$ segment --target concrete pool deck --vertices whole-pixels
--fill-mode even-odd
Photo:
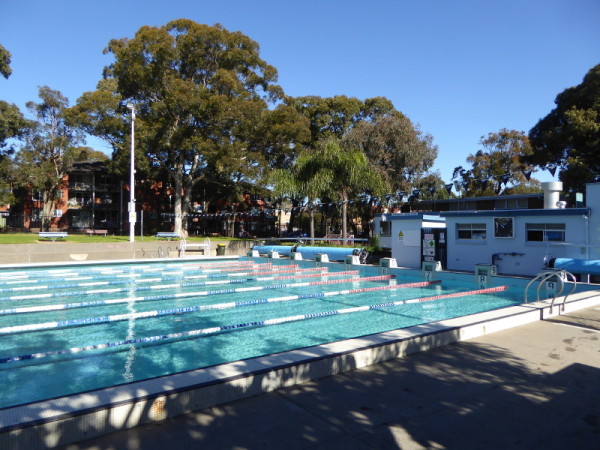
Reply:
[[[269,393],[217,406],[67,446],[66,449],[140,449],[147,450],[171,448],[255,449],[260,448],[316,449],[525,448],[561,449],[566,448],[597,449],[600,438],[600,305],[564,314],[345,373],[285,388]]]

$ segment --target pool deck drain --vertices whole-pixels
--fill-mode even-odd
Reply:
[[[55,447],[81,441],[113,432],[163,420],[194,411],[201,411],[238,400],[384,362],[453,343],[481,337],[493,333],[546,319],[559,321],[559,307],[555,305],[551,312],[547,302],[537,302],[368,336],[206,368],[111,388],[0,410],[0,448],[7,449]],[[600,305],[600,298],[594,291],[571,295],[562,315],[575,311]]]

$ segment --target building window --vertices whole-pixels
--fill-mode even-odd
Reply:
[[[543,224],[526,224],[527,241],[532,242],[565,242],[565,224]]]
[[[391,236],[391,222],[383,221],[381,221],[380,224],[380,235],[383,236]]]
[[[456,227],[457,238],[464,240],[473,240],[486,239],[486,224],[482,223],[476,223],[474,224],[457,224]]]
[[[494,218],[494,238],[514,238],[514,229],[513,218],[501,217],[503,218]]]
[[[526,209],[528,206],[528,202],[527,198],[509,198],[505,199],[496,199],[496,209]]]

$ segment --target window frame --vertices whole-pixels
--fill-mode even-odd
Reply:
[[[525,223],[525,232],[526,242],[530,243],[531,242],[566,242],[566,223]],[[541,239],[531,239],[534,235],[534,233],[539,234],[541,233]],[[551,233],[556,233],[560,237],[559,239],[551,238]]]
[[[495,217],[493,225],[494,231],[494,238],[506,239],[507,238],[514,238],[515,236],[514,217]]]
[[[487,223],[456,223],[456,239],[464,241],[479,241],[487,239]]]
[[[391,237],[392,233],[392,226],[391,222],[387,221],[380,221],[380,236],[385,237]]]

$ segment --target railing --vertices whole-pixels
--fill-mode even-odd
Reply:
[[[340,238],[320,238],[298,237],[283,237],[281,238],[256,238],[257,240],[274,241],[295,241],[299,243],[310,242],[320,242],[339,243],[342,245],[346,245],[350,246],[356,243],[365,243],[370,240],[363,238],[358,238],[348,237],[344,239]]]
[[[555,270],[553,271],[547,270],[540,273],[529,282],[525,288],[524,293],[524,299],[525,303],[528,303],[528,291],[531,285],[533,285],[537,280],[538,284],[536,291],[536,301],[540,301],[540,291],[542,284],[554,278],[558,281],[560,287],[559,291],[555,289],[551,300],[550,309],[551,314],[554,304],[557,297],[561,296],[565,288],[565,284],[564,280],[570,278],[573,284],[571,291],[565,295],[562,304],[562,311],[564,311],[566,301],[568,296],[572,294],[576,289],[577,282],[575,276],[571,273],[565,270]]]

